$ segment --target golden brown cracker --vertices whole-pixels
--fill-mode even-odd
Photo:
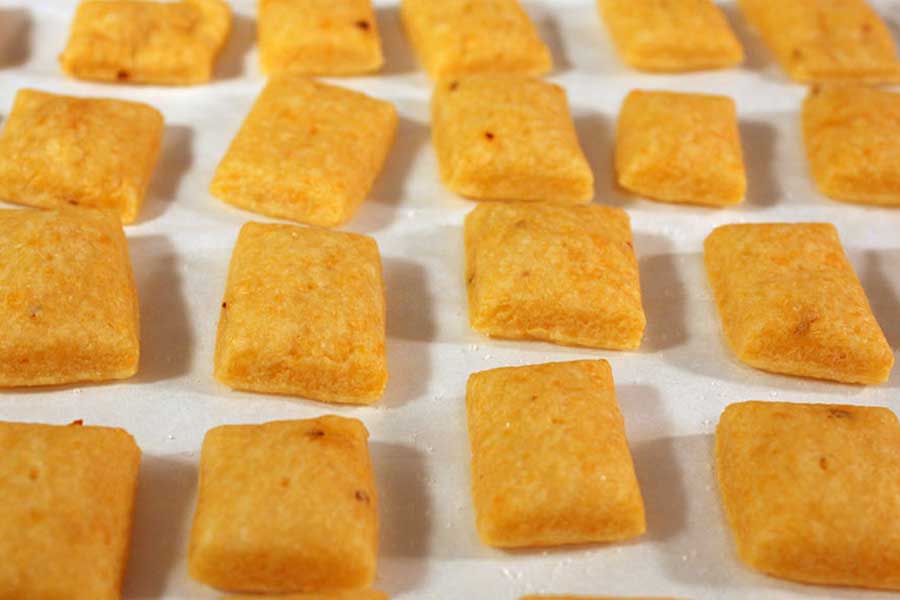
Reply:
[[[743,50],[722,12],[712,0],[668,0],[664,2],[657,0],[598,0],[599,9],[619,53],[627,64],[639,70],[666,72],[678,72],[731,67],[743,62]]]
[[[136,487],[141,453],[133,438],[122,429],[104,427],[58,426],[30,423],[0,422],[0,557],[0,598],[15,599],[119,600],[129,549]]]
[[[666,202],[724,206],[740,203],[744,198],[747,185],[735,104],[732,98],[714,95],[634,90],[626,97],[619,116],[615,155],[615,166],[619,184],[626,189],[649,198]]]
[[[775,402],[744,402],[730,405],[721,416],[716,435],[716,455],[718,478],[723,503],[742,561],[770,575],[807,583],[900,589],[900,425],[891,410],[873,407]]]
[[[349,90],[321,83],[295,75],[281,75],[271,79],[260,95],[218,167],[210,187],[211,193],[227,203],[258,213],[326,227],[339,225],[351,218],[368,193],[385,161],[393,141],[397,125],[397,114],[392,104]]]
[[[63,96],[23,88],[16,95],[12,110],[0,136],[0,199],[19,204],[47,208],[78,206],[116,209],[125,223],[133,223],[138,215],[158,157],[164,126],[162,114],[147,104],[111,99]]]
[[[900,205],[900,166],[897,161],[900,151],[900,95],[867,87],[831,86],[811,90],[803,105],[803,124],[805,144],[811,172],[818,187],[823,193],[835,199],[857,203],[896,206]]]
[[[864,291],[845,255],[834,225],[822,223],[773,223],[769,224],[737,224],[718,227],[707,238],[705,244],[706,269],[729,345],[740,360],[754,367],[773,372],[852,383],[872,384],[886,381],[894,362],[893,353],[872,313]]]
[[[221,589],[271,593],[356,589],[370,585],[374,579],[378,540],[377,499],[367,443],[368,433],[360,420],[326,415],[317,419],[273,422],[260,425],[231,425],[214,428],[207,433],[201,453],[199,493],[189,547],[189,571],[195,579]]]
[[[293,395],[330,402],[370,404],[382,395],[387,379],[385,343],[385,299],[380,257],[375,240],[367,236],[290,225],[247,223],[242,229],[233,253],[219,324],[215,358],[215,377],[236,389]]]
[[[530,204],[484,203],[468,214],[465,223],[466,268],[470,323],[474,329],[495,337],[544,340],[562,344],[617,349],[636,349],[640,344],[646,322],[642,306],[637,260],[634,252],[629,217],[620,209],[595,205],[571,206],[534,203]]]
[[[482,0],[476,3],[469,0],[402,0],[401,15],[405,29],[420,60],[434,80],[483,73],[501,73],[525,75],[541,75],[553,68],[549,50],[540,38],[532,22],[517,0]]]
[[[454,192],[477,199],[492,200],[519,200],[587,203],[593,198],[593,174],[580,146],[564,90],[560,86],[529,77],[487,75],[442,82],[436,87],[432,101],[432,133],[442,181]]]
[[[525,547],[625,540],[642,534],[646,528],[643,503],[625,434],[623,419],[616,402],[611,370],[606,360],[587,360],[495,369],[472,374],[468,381],[466,399],[472,458],[472,488],[478,531],[485,544],[501,547]]]
[[[138,301],[124,232],[116,215],[110,211],[68,208],[56,211],[0,210],[0,332],[0,386],[35,386],[128,378],[137,371],[139,355],[139,318]]]
[[[162,2],[146,0],[83,0],[77,7],[66,48],[59,58],[62,69],[71,76],[88,80],[167,85],[185,85],[201,83],[211,79],[214,61],[222,48],[231,29],[231,13],[228,4],[220,0],[183,0],[179,2]]]
[[[337,3],[330,0],[260,0],[258,24],[261,66],[266,73],[292,72],[309,75],[352,75],[376,71],[384,64],[377,22],[371,0],[347,0]]]
[[[800,82],[837,82],[886,83],[900,81],[900,63],[897,59],[896,47],[886,24],[865,0],[795,0],[774,2],[770,0],[739,0],[739,5],[746,19],[754,26],[789,76]]]

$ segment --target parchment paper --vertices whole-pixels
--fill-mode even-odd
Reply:
[[[440,186],[427,123],[430,82],[418,68],[399,23],[396,2],[379,2],[378,15],[388,66],[379,76],[337,80],[343,85],[395,102],[402,117],[396,144],[372,195],[346,229],[375,236],[382,251],[387,285],[390,384],[383,400],[372,408],[342,408],[313,402],[230,391],[211,378],[214,337],[228,261],[239,227],[246,221],[267,219],[223,205],[206,191],[216,165],[264,82],[256,62],[254,2],[237,0],[234,29],[213,83],[184,89],[92,84],[67,79],[57,66],[75,0],[0,0],[0,115],[7,115],[16,89],[27,86],[54,92],[141,100],[160,108],[167,120],[164,147],[139,224],[126,228],[141,302],[143,356],[139,375],[123,383],[0,393],[0,419],[65,423],[81,418],[87,423],[121,426],[133,433],[144,452],[125,598],[208,599],[220,595],[186,576],[186,544],[195,496],[198,454],[204,432],[215,425],[339,414],[361,418],[369,428],[380,499],[382,532],[378,585],[398,600],[442,599],[513,600],[528,592],[674,596],[698,600],[729,599],[890,598],[891,594],[794,585],[754,573],[739,562],[723,518],[712,468],[713,430],[726,404],[749,399],[852,403],[897,406],[900,366],[884,387],[856,387],[770,375],[739,364],[725,346],[702,268],[702,240],[716,224],[744,221],[829,221],[835,223],[892,346],[900,345],[900,211],[841,204],[817,194],[808,174],[799,127],[799,108],[806,89],[787,80],[729,2],[725,7],[749,57],[742,69],[675,76],[637,74],[623,66],[614,53],[591,0],[527,0],[525,4],[554,53],[557,70],[550,78],[567,87],[581,140],[597,177],[596,201],[626,208],[633,219],[648,327],[641,351],[632,353],[565,348],[540,343],[492,341],[471,331],[466,320],[461,222],[473,205]],[[470,497],[464,389],[468,373],[492,367],[601,356],[611,361],[647,508],[649,533],[632,543],[544,551],[500,552],[481,546],[476,535]],[[615,117],[624,94],[636,87],[729,94],[738,101],[749,180],[748,200],[740,207],[720,210],[668,205],[629,197],[612,185],[611,156]],[[875,2],[898,34],[900,1]]]

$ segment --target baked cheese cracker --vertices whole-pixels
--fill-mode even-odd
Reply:
[[[634,68],[646,71],[679,72],[732,67],[743,62],[743,50],[721,10],[710,0],[672,0],[664,2],[657,0],[598,0],[600,11],[619,53],[625,62]]]
[[[755,27],[790,77],[801,82],[836,82],[884,83],[900,81],[900,67],[895,46],[888,27],[865,0],[799,0],[783,1],[761,0],[738,0],[741,9],[748,21]]]
[[[189,571],[195,579],[221,589],[273,593],[354,589],[368,586],[374,580],[378,539],[377,500],[367,443],[368,432],[359,420],[326,415],[318,419],[274,422],[258,425],[235,425],[216,427],[206,434],[201,453],[198,498],[189,547]]]
[[[124,233],[116,215],[110,211],[83,209],[62,209],[58,211],[0,210],[0,368],[0,387],[50,385],[128,378],[137,371],[139,356],[139,320],[138,301]]]
[[[138,215],[158,157],[164,128],[163,117],[157,110],[145,104],[121,100],[62,96],[23,88],[16,95],[12,110],[0,136],[0,200],[31,206],[50,208],[77,206],[116,209],[125,223],[133,223]]]
[[[454,192],[477,199],[496,200],[542,200],[585,204],[593,198],[593,174],[580,146],[564,90],[560,86],[529,77],[485,75],[443,82],[437,86],[432,101],[432,122],[433,140],[437,154],[441,179]]]
[[[629,216],[620,209],[596,205],[576,206],[540,204],[483,203],[471,212],[465,219],[466,270],[470,321],[473,328],[488,335],[502,338],[543,340],[561,344],[616,349],[634,349],[639,347],[646,322],[642,306],[638,264],[633,247]]]
[[[377,24],[371,0],[353,0],[338,2],[330,0],[260,0],[258,24],[261,66],[266,73],[292,72],[310,75],[353,75],[376,71],[383,65],[383,58]]]
[[[728,342],[740,360],[754,367],[773,372],[852,383],[872,384],[886,381],[894,363],[893,353],[872,313],[864,291],[845,255],[834,225],[822,223],[724,225],[717,228],[707,237],[705,244],[706,269]]]
[[[0,422],[0,557],[0,598],[13,599],[119,600],[129,550],[135,494],[141,453],[133,438],[124,430],[106,427],[58,426],[30,423]]]
[[[258,213],[319,226],[337,226],[349,220],[366,197],[385,161],[393,141],[397,125],[397,114],[392,104],[349,90],[316,82],[296,75],[283,75],[271,79],[260,95],[218,167],[210,188],[211,193],[227,203]]]
[[[725,512],[734,534],[740,558],[754,568],[774,576],[806,583],[900,589],[900,424],[890,409],[873,407],[773,402],[745,402],[730,405],[721,416],[716,435],[716,456],[719,485]]]
[[[385,298],[380,257],[376,241],[368,236],[288,225],[248,223],[242,227],[232,258],[219,322],[215,356],[215,377],[233,388],[259,392],[285,394],[330,402],[369,404],[381,397],[387,381],[385,341]]]
[[[619,183],[623,188],[649,198],[666,202],[724,206],[740,203],[745,198],[746,178],[735,104],[729,97],[715,95],[635,90],[627,96],[619,116],[615,155],[615,166]]]
[[[504,73],[526,75],[541,75],[553,68],[550,52],[539,36],[532,22],[517,0],[482,0],[475,2],[468,0],[401,0],[401,18],[413,47],[425,69],[436,80],[482,73]]]
[[[858,203],[899,206],[900,202],[900,165],[896,159],[900,154],[900,95],[867,87],[828,87],[813,89],[805,100],[803,108],[803,125],[806,148],[812,174],[821,192],[838,200]]]
[[[362,590],[358,591],[330,592],[309,593],[301,594],[279,595],[276,600],[389,600],[388,596],[382,592],[371,590]],[[259,595],[252,595],[250,596],[231,596],[223,600],[260,600]]]
[[[584,360],[488,370],[472,374],[468,381],[466,399],[472,458],[472,488],[478,531],[485,544],[501,547],[524,547],[618,541],[641,535],[646,529],[643,503],[625,434],[623,418],[616,403],[612,372],[605,360]]]
[[[187,85],[205,82],[211,79],[214,61],[222,48],[231,29],[231,13],[227,3],[221,0],[183,0],[179,2],[162,2],[147,0],[83,0],[78,6],[71,28],[68,44],[60,57],[61,68],[72,77],[89,80],[168,85]]]

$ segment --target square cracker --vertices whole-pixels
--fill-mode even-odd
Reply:
[[[466,402],[472,457],[472,488],[478,531],[485,544],[501,547],[527,547],[625,540],[642,534],[646,528],[643,502],[625,435],[624,422],[616,401],[611,369],[605,360],[585,360],[493,369],[472,374],[468,380]]]
[[[517,76],[485,75],[443,82],[436,86],[432,102],[432,133],[442,181],[453,191],[472,198],[490,200],[541,200],[587,204],[593,198],[593,174],[580,146],[564,90],[560,86],[537,79]]]
[[[231,13],[227,3],[220,0],[183,0],[175,3],[144,0],[83,0],[78,6],[71,28],[68,44],[60,57],[61,68],[72,77],[90,80],[168,85],[187,85],[205,82],[211,79],[214,60],[224,45],[231,28]]]
[[[272,422],[260,425],[235,425],[216,427],[206,434],[201,453],[198,498],[189,547],[189,573],[198,580],[225,590],[274,593],[354,589],[368,586],[374,580],[378,540],[377,501],[367,442],[368,432],[359,420],[326,415],[318,419]]]
[[[139,356],[139,319],[138,300],[123,230],[116,215],[110,211],[68,208],[56,211],[0,210],[0,376],[0,386],[35,386],[128,378],[137,371]]]
[[[385,341],[385,298],[380,257],[376,241],[368,236],[288,225],[248,223],[243,226],[233,252],[219,325],[215,356],[215,377],[230,386],[242,390],[293,395],[330,402],[369,404],[381,397],[387,381]]]
[[[727,341],[740,360],[754,367],[773,372],[852,383],[880,383],[887,380],[894,362],[893,353],[871,310],[864,291],[844,253],[835,226],[824,223],[729,224],[716,228],[705,240],[705,264]]]
[[[129,549],[134,501],[141,453],[133,438],[124,430],[105,427],[57,426],[29,423],[0,422],[0,557],[0,598],[13,599],[119,600]]]
[[[712,0],[679,0],[664,2],[657,0],[598,0],[600,11],[619,53],[627,64],[639,70],[666,72],[678,72],[731,67],[743,62],[743,50],[722,12]]]
[[[526,75],[541,75],[553,68],[549,50],[540,38],[532,22],[517,0],[482,0],[474,3],[470,0],[401,0],[401,16],[405,29],[420,60],[434,80],[483,73],[504,73]]]
[[[739,5],[746,19],[754,26],[789,76],[800,82],[837,82],[886,83],[900,81],[900,63],[897,59],[896,47],[886,24],[865,0],[798,0],[784,1],[762,0],[739,0]]]
[[[642,306],[638,264],[633,247],[629,216],[620,209],[595,205],[578,206],[527,204],[483,203],[471,212],[465,219],[466,266],[470,324],[475,330],[501,338],[546,340],[554,343],[616,349],[633,349],[639,347],[646,321]]]
[[[615,166],[619,183],[623,188],[652,199],[668,202],[724,206],[741,203],[747,187],[735,103],[730,97],[702,94],[634,90],[627,96],[620,113],[616,139]]]
[[[366,197],[385,161],[395,136],[397,117],[394,105],[350,90],[321,83],[295,75],[281,75],[271,79],[260,95],[218,167],[210,187],[211,193],[228,203],[254,212],[320,226],[337,226],[349,220]]]
[[[111,99],[63,96],[23,88],[16,95],[12,110],[0,136],[0,199],[19,204],[48,208],[72,205],[116,209],[125,223],[133,223],[138,215],[158,157],[164,127],[163,116],[151,106],[141,103]]]
[[[389,600],[388,596],[381,592],[373,590],[361,590],[357,591],[331,592],[306,593],[302,594],[279,595],[276,600]],[[261,600],[257,594],[250,596],[231,596],[222,600]]]
[[[337,3],[332,0],[260,0],[258,25],[261,66],[269,74],[287,71],[310,75],[351,75],[377,71],[383,64],[381,44],[371,0],[347,0]]]
[[[803,125],[806,148],[812,174],[819,189],[830,197],[848,202],[900,206],[900,165],[896,159],[900,154],[900,94],[863,87],[829,87],[812,89],[803,106]]]
[[[900,423],[888,408],[771,402],[745,402],[730,405],[721,416],[716,435],[716,456],[719,485],[724,507],[741,559],[754,568],[774,576],[807,583],[900,589]]]

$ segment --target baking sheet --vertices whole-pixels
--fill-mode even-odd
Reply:
[[[439,186],[428,126],[429,81],[418,68],[400,27],[396,2],[376,2],[388,66],[380,76],[338,80],[340,84],[395,102],[401,116],[398,139],[380,181],[347,230],[374,235],[382,251],[387,286],[390,386],[376,407],[350,408],[230,391],[211,376],[215,331],[228,261],[239,228],[246,220],[267,220],[216,201],[206,191],[214,169],[264,82],[257,65],[253,1],[235,1],[235,27],[213,83],[188,89],[92,84],[66,79],[57,66],[75,0],[0,0],[0,116],[8,112],[15,90],[26,86],[54,92],[141,100],[158,107],[166,117],[164,147],[139,224],[126,228],[141,300],[142,354],[140,374],[125,383],[2,393],[0,419],[65,423],[82,417],[86,423],[122,426],[134,434],[144,452],[125,598],[208,599],[220,595],[186,576],[186,545],[195,496],[198,453],[204,432],[215,425],[339,414],[361,418],[370,430],[381,506],[381,550],[377,585],[397,600],[444,599],[504,600],[535,592],[674,596],[699,600],[727,599],[890,598],[891,594],[795,585],[756,574],[739,563],[723,520],[712,469],[713,432],[719,414],[728,403],[750,399],[893,405],[900,385],[900,367],[885,386],[863,388],[770,375],[739,364],[725,346],[702,268],[702,240],[716,224],[746,221],[829,221],[835,223],[892,347],[900,346],[900,211],[840,204],[817,194],[807,173],[798,119],[805,88],[788,82],[730,4],[724,6],[749,55],[743,69],[676,76],[638,74],[623,67],[615,56],[591,0],[525,1],[553,53],[558,70],[550,77],[567,88],[582,143],[597,177],[596,201],[626,208],[632,217],[649,328],[639,353],[583,350],[537,343],[492,341],[471,331],[466,321],[461,223],[473,205]],[[492,367],[601,356],[611,362],[647,508],[648,534],[631,543],[521,552],[494,551],[478,543],[470,499],[464,389],[468,373]],[[611,157],[615,115],[625,94],[634,87],[731,94],[738,102],[749,180],[748,199],[741,207],[719,210],[660,204],[626,196],[612,185]],[[900,39],[900,0],[874,2]]]

